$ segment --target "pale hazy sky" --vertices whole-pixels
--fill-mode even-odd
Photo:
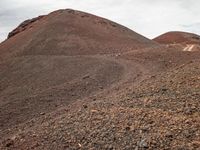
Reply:
[[[2,41],[6,38],[8,33],[17,26],[23,21],[40,15],[45,14],[58,9],[62,9],[69,8],[84,11],[100,16],[107,18],[123,25],[149,38],[152,38],[161,34],[168,31],[173,31],[178,30],[192,32],[200,34],[200,0],[122,0],[58,0],[5,0],[0,0],[0,41]]]

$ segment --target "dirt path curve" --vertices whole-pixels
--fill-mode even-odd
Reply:
[[[120,89],[121,86],[124,86],[124,84],[130,84],[130,82],[132,86],[136,86],[138,84],[148,76],[151,74],[151,73],[148,68],[149,67],[145,67],[142,63],[141,65],[137,60],[126,60],[117,56],[113,56],[115,57],[108,55],[102,55],[100,56],[91,56],[94,58],[101,58],[103,60],[109,60],[115,63],[116,63],[124,68],[123,76],[121,77],[120,81],[113,84],[103,91],[102,91],[97,95],[103,94],[101,93],[107,91],[111,90],[110,91],[114,89]]]
[[[135,61],[130,61],[123,59],[119,57],[107,55],[92,55],[88,56],[72,56],[75,58],[86,58],[97,59],[100,61],[106,66],[109,65],[106,63],[110,62],[110,67],[104,71],[109,72],[107,73],[104,72],[103,74],[111,77],[105,77],[109,79],[116,78],[120,78],[115,80],[114,79],[113,83],[110,83],[106,86],[99,90],[95,90],[88,94],[84,95],[79,98],[73,100],[68,104],[74,103],[78,103],[80,106],[80,104],[85,102],[91,98],[89,97],[95,97],[108,96],[116,92],[120,89],[126,84],[130,84],[133,85],[139,83],[143,78],[144,80],[145,76],[149,74],[149,72],[147,68]],[[66,105],[62,105],[62,100],[60,103],[58,100],[58,105],[61,105],[55,109],[50,109],[50,111],[45,112],[43,116],[39,115],[44,113],[42,112],[41,114],[42,109],[38,109],[39,113],[35,107],[33,107],[39,102],[34,102],[39,100],[41,96],[30,96],[30,99],[33,103],[37,103],[32,106],[29,104],[31,108],[27,109],[29,110],[33,109],[33,111],[31,115],[34,115],[31,117],[29,116],[31,112],[22,114],[20,113],[17,117],[13,116],[11,117],[14,117],[14,119],[12,123],[13,125],[9,127],[9,125],[1,131],[0,129],[1,136],[0,141],[11,136],[9,135],[16,134],[18,130],[16,130],[24,127],[27,123],[32,121],[35,120],[39,120],[47,115],[52,113],[56,111],[62,107],[66,107]],[[62,90],[63,86],[65,83],[61,84],[52,88],[41,91],[39,93],[33,94],[35,95],[43,93],[51,93],[51,90],[57,88],[57,91]],[[117,74],[116,70],[112,71],[114,70],[111,69],[116,67],[123,68],[122,71],[123,70],[121,74],[117,77],[111,74]],[[7,107],[12,109],[7,109],[8,113],[12,113],[17,114],[16,111],[16,104],[15,106],[9,107]],[[45,107],[43,108],[48,108],[49,106],[49,102],[45,103],[39,103]],[[22,99],[21,101],[17,107],[21,107],[25,105]],[[68,56],[62,56],[66,59],[73,58]],[[10,102],[10,106],[14,104],[11,98]],[[97,71],[93,73],[97,74],[101,74],[101,72]],[[6,115],[3,111],[2,118]],[[27,96],[25,100],[25,102],[29,99]],[[26,121],[19,122],[21,119]],[[81,81],[72,81],[75,82],[83,82]],[[47,95],[43,95],[42,97],[44,97]],[[19,117],[19,119],[15,119],[18,117]],[[16,120],[16,126],[15,124],[14,126],[15,122]],[[100,82],[102,81],[97,81]],[[65,98],[68,99],[70,98]]]

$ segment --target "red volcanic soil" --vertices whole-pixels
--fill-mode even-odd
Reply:
[[[154,39],[153,40],[161,44],[200,44],[200,36],[192,33],[182,32],[170,32],[166,33],[157,37]]]
[[[28,149],[57,149],[61,150],[92,149],[106,150],[151,149],[200,149],[200,143],[200,70],[200,51],[183,51],[184,47],[180,45],[176,47],[157,43],[144,37],[125,27],[103,18],[82,12],[68,9],[56,11],[45,16],[26,21],[9,34],[9,38],[0,45],[0,149],[11,149],[15,150]],[[172,37],[180,37],[180,32],[175,32]],[[176,41],[178,42],[186,40],[182,38]]]
[[[49,14],[49,15],[31,20],[26,21],[23,23],[16,29],[10,33],[10,38],[1,44],[0,49],[4,49],[6,51],[1,54],[0,58],[7,57],[7,55],[68,55],[66,56],[80,55],[101,54],[118,53],[132,49],[144,48],[150,46],[157,46],[156,42],[154,42],[136,33],[125,27],[111,21],[107,20],[103,18],[92,15],[78,11],[72,10],[60,10]]]

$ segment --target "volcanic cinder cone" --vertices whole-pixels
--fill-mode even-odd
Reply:
[[[153,40],[161,44],[166,44],[172,46],[176,49],[178,49],[184,51],[199,51],[200,49],[200,36],[196,34],[184,32],[176,31],[172,32],[168,32],[159,36],[154,39]]]
[[[6,53],[7,55],[11,55],[11,53],[15,55],[68,55],[79,55],[100,54],[117,53],[126,51],[131,49],[135,49],[147,47],[156,45],[155,43],[148,39],[136,33],[125,27],[113,22],[100,17],[78,11],[72,10],[66,9],[68,10],[61,10],[53,12],[46,16],[41,16],[24,22],[16,29],[9,34],[9,39],[2,43],[0,47],[1,52],[1,57],[6,57],[2,53]]]
[[[200,36],[192,33],[182,32],[175,31],[173,32],[168,32],[159,36],[154,39],[154,41],[155,41],[162,44],[200,44]]]
[[[53,12],[48,15],[35,18],[25,21],[9,34],[7,40],[0,44],[0,100],[5,102],[0,106],[7,111],[0,112],[1,116],[5,116],[0,119],[2,128],[6,128],[10,126],[15,125],[33,117],[41,111],[52,111],[55,107],[69,103],[73,100],[87,96],[93,92],[108,86],[121,79],[123,72],[123,66],[117,64],[119,62],[114,62],[108,59],[103,59],[91,55],[102,54],[112,54],[119,53],[140,48],[151,47],[156,46],[156,43],[134,32],[127,28],[106,19],[82,12],[68,9],[66,10],[60,10]]]

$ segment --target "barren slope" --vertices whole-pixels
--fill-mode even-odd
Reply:
[[[200,36],[196,34],[184,32],[169,32],[162,35],[161,35],[154,39],[153,40],[161,44],[164,44],[168,46],[169,47],[173,47],[175,49],[183,51],[200,51]]]
[[[140,71],[135,65],[130,70],[128,67],[130,63],[123,61],[118,61],[108,56],[101,56],[101,54],[117,54],[130,49],[135,49],[150,46],[155,47],[156,43],[122,26],[108,20],[85,13],[73,10],[59,10],[48,15],[25,21],[10,33],[7,40],[0,44],[0,130],[1,138],[5,138],[7,131],[13,132],[14,128],[33,119],[54,111],[75,101],[98,93],[122,82],[126,82],[128,78],[135,78]]]
[[[200,130],[199,106],[200,88],[199,78],[200,70],[199,64],[200,58],[199,52],[187,52],[169,49],[156,48],[158,49],[144,50],[141,52],[134,52],[126,53],[122,56],[114,58],[117,62],[121,63],[125,60],[131,64],[127,64],[130,73],[137,74],[134,78],[126,78],[127,81],[120,85],[115,85],[113,89],[109,89],[99,94],[95,94],[87,98],[81,99],[65,107],[58,109],[52,113],[48,113],[23,124],[15,128],[17,130],[5,131],[7,137],[2,143],[3,147],[9,147],[12,149],[77,149],[157,149],[196,149],[200,148],[199,140]],[[134,67],[139,69],[130,69]]]
[[[131,48],[135,49],[158,45],[156,43],[134,32],[129,29],[118,24],[102,18],[96,16],[81,12],[73,10],[60,10],[49,14],[49,15],[41,17],[38,19],[34,19],[34,22],[29,21],[24,23],[15,30],[19,30],[19,33],[15,34],[8,39],[0,45],[1,54],[0,58],[4,58],[10,55],[15,55],[19,56],[26,55],[69,55],[67,56],[78,55],[100,54],[119,53],[125,51]]]
[[[179,32],[178,31],[174,32],[168,32],[159,36],[154,39],[153,40],[159,43],[164,44],[200,44],[200,36],[192,33],[183,32]]]
[[[183,46],[159,45],[117,24],[101,18],[73,10],[61,10],[53,13],[27,24],[14,31],[14,35],[0,45],[1,56],[0,69],[0,149],[68,149],[72,150],[81,149],[114,149],[118,150],[141,149],[200,149],[200,109],[200,86],[200,51],[183,51]]]

